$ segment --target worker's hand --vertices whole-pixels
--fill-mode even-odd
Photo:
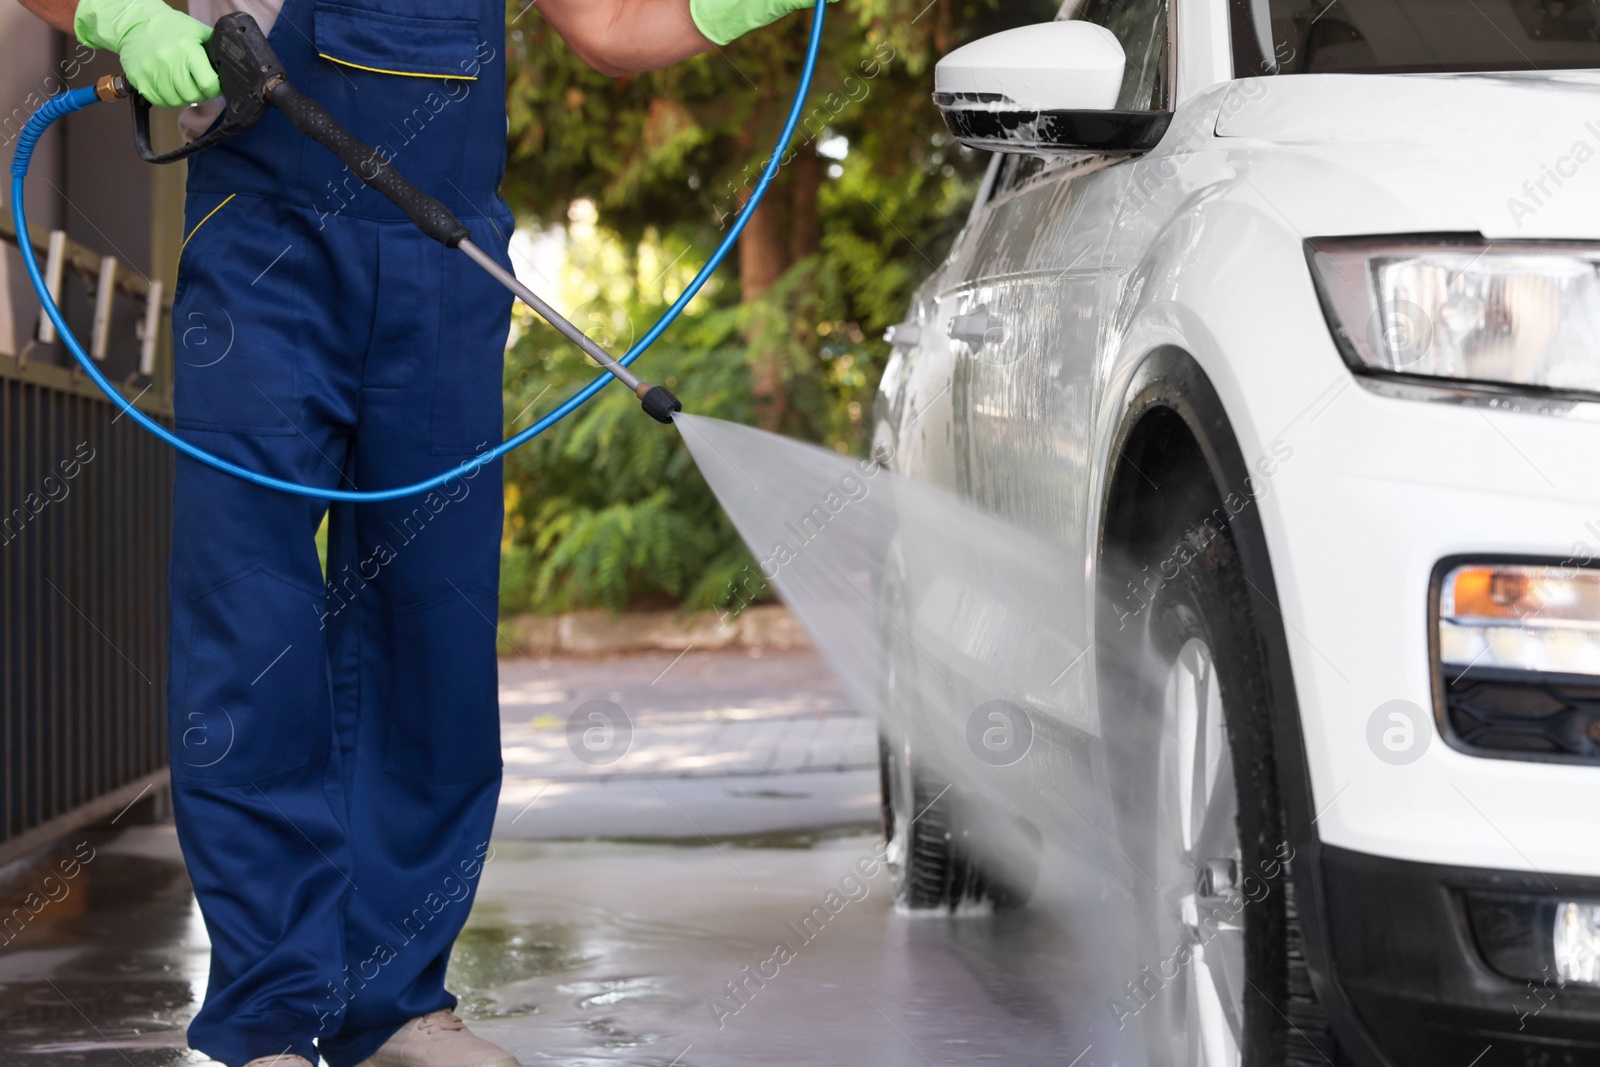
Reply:
[[[199,21],[168,6],[163,0],[79,0],[74,23],[77,38],[90,48],[110,50],[118,54],[129,82],[149,101],[159,106],[176,107],[221,96],[220,81],[202,47],[214,31]]]
[[[690,12],[696,26],[705,37],[719,45],[724,45],[752,30],[768,25],[793,11],[812,8],[813,0],[690,0]]]

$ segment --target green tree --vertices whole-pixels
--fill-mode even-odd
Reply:
[[[737,264],[707,290],[640,363],[646,379],[668,383],[692,412],[749,422],[846,451],[860,451],[873,389],[888,351],[880,336],[903,312],[911,289],[941,261],[965,214],[984,161],[951,141],[930,98],[935,59],[970,37],[1052,17],[1055,4],[966,0],[842,0],[830,7],[810,100],[782,168],[738,243]],[[743,206],[779,133],[797,82],[812,18],[809,11],[669,70],[612,80],[585,68],[531,7],[512,9],[508,56],[511,145],[505,193],[521,217],[542,227],[567,226],[577,205],[593,202],[598,223],[588,242],[568,245],[581,267],[610,274],[591,308],[575,309],[620,350],[671,302]],[[614,388],[509,460],[504,608],[555,611],[591,605],[619,608],[656,601],[715,606],[747,557],[675,435],[641,416],[632,397]],[[507,410],[517,430],[592,376],[594,368],[543,325],[522,317],[522,335],[509,353]]]

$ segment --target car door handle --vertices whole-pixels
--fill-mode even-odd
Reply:
[[[915,347],[920,340],[921,328],[919,324],[913,321],[906,321],[888,327],[883,336],[884,340],[894,348],[908,348]]]
[[[999,343],[1005,339],[1006,333],[1004,323],[996,316],[990,313],[986,306],[981,306],[972,312],[955,316],[951,319],[948,331],[949,338],[966,343],[976,349],[987,343]]]

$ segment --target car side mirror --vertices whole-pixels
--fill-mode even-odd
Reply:
[[[1140,152],[1154,148],[1170,123],[1171,111],[1116,110],[1126,61],[1121,44],[1109,29],[1089,22],[1066,20],[1015,28],[977,40],[948,54],[936,65],[934,98],[954,138],[971,148],[1011,153],[1106,152]]]

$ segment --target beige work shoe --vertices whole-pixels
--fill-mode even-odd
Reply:
[[[308,1060],[297,1055],[281,1053],[273,1055],[254,1059],[245,1064],[244,1067],[315,1067]]]
[[[409,1021],[359,1067],[520,1067],[517,1059],[499,1047],[471,1033],[461,1019],[449,1010],[441,1009]]]

